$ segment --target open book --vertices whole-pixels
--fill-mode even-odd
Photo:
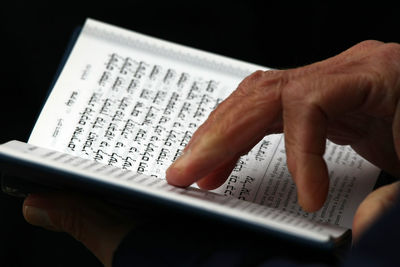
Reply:
[[[325,159],[328,165],[330,177],[330,189],[326,203],[320,211],[313,213],[304,213],[297,203],[295,186],[287,169],[283,138],[281,134],[267,136],[246,155],[240,158],[225,184],[213,191],[202,191],[195,186],[184,189],[171,186],[164,179],[165,171],[180,154],[196,129],[207,117],[212,110],[235,89],[240,81],[255,70],[267,68],[164,41],[90,19],[88,19],[78,35],[66,58],[65,63],[50,93],[27,143],[16,141],[11,141],[0,146],[0,160],[2,173],[8,175],[3,180],[3,191],[13,193],[13,179],[73,190],[83,188],[107,197],[113,194],[127,202],[135,196],[174,208],[203,214],[304,241],[324,246],[334,246],[348,234],[356,208],[365,196],[373,189],[380,171],[358,155],[349,147],[327,143]]]

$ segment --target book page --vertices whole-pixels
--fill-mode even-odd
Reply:
[[[173,44],[88,19],[61,74],[42,111],[29,140],[31,144],[60,151],[113,166],[162,179],[168,166],[179,156],[194,132],[214,108],[234,90],[243,78],[258,69],[266,68]],[[350,228],[353,214],[359,203],[374,186],[379,170],[357,155],[348,147],[340,147],[328,142],[326,157],[331,179],[331,184],[327,204],[317,213],[304,213],[297,204],[296,189],[287,170],[284,148],[283,135],[271,135],[266,137],[250,152],[239,160],[235,168],[224,185],[213,191],[216,193],[282,210],[290,214]]]
[[[64,153],[35,146],[20,141],[11,141],[0,146],[0,164],[11,161],[17,163],[7,168],[8,174],[13,175],[12,168],[17,169],[18,174],[27,177],[29,182],[35,171],[40,171],[43,183],[47,185],[46,181],[55,179],[51,175],[55,172],[64,174],[58,177],[58,185],[65,183],[80,189],[85,184],[90,184],[90,189],[96,192],[96,185],[102,188],[108,188],[106,192],[102,191],[101,195],[104,200],[117,194],[127,202],[131,199],[127,193],[136,197],[140,195],[147,198],[152,197],[171,207],[171,204],[179,208],[195,210],[196,214],[206,215],[212,215],[223,218],[225,222],[229,218],[229,223],[238,223],[257,228],[263,231],[269,230],[280,234],[305,240],[329,246],[339,241],[348,233],[348,229],[331,225],[325,225],[311,221],[299,215],[293,215],[281,210],[206,191],[195,188],[180,188],[169,185],[165,180],[116,167]],[[48,172],[49,176],[42,174]]]

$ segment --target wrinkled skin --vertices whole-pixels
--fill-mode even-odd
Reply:
[[[400,176],[400,162],[395,148],[400,155],[400,44],[385,44],[375,41],[366,41],[355,46],[335,57],[304,67],[281,71],[259,71],[252,74],[243,81],[232,95],[219,105],[193,136],[182,156],[167,170],[167,180],[172,184],[185,187],[195,182],[203,189],[213,189],[221,185],[230,173],[239,157],[247,152],[267,134],[284,132],[288,167],[297,186],[299,202],[305,211],[316,211],[322,206],[326,197],[329,183],[327,168],[323,156],[327,138],[336,143],[350,145],[361,155],[374,164],[394,175]]]
[[[276,71],[256,72],[245,79],[233,93],[212,112],[207,121],[196,131],[181,157],[166,172],[168,183],[184,187],[196,182],[203,189],[213,189],[221,185],[227,178],[239,157],[247,152],[267,134],[284,132],[288,167],[297,186],[299,204],[307,211],[316,211],[322,206],[326,198],[329,182],[327,168],[323,158],[325,143],[327,138],[338,144],[349,144],[366,159],[395,176],[400,177],[400,44],[365,41],[336,56],[314,64],[294,69]],[[113,254],[120,241],[133,226],[131,218],[127,219],[118,214],[105,204],[77,196],[69,195],[47,194],[29,196],[24,203],[23,210],[25,218],[28,222],[51,230],[66,231],[84,244],[107,266],[111,266]],[[353,236],[355,240],[386,210],[391,206],[399,192],[400,183],[396,182],[374,191],[363,201],[357,211],[353,224]]]

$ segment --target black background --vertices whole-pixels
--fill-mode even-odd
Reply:
[[[51,4],[12,2],[0,9],[1,31],[0,85],[1,83],[0,139],[1,143],[12,139],[27,140],[72,32],[89,17],[160,38],[186,45],[258,64],[275,68],[285,68],[301,66],[332,56],[363,40],[372,39],[387,41],[400,42],[400,9],[391,4],[380,1],[325,3],[328,1],[311,1],[295,4],[288,1],[271,2],[267,1],[243,1],[239,3],[212,1],[190,1],[182,2],[160,1],[135,1],[110,1],[104,4],[100,3],[55,1]],[[98,262],[79,244],[63,233],[52,233],[30,226],[23,220],[21,212],[21,200],[0,193],[0,266],[98,266]]]

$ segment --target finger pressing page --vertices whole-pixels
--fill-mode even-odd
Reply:
[[[284,108],[283,113],[285,141],[288,168],[297,186],[298,201],[300,205],[305,211],[312,212],[321,208],[326,198],[328,190],[329,182],[327,167],[323,157],[326,141],[326,117],[320,108],[314,104],[308,103],[296,97],[292,100],[284,101]]]
[[[218,167],[210,173],[197,182],[197,184],[200,188],[208,190],[212,190],[217,188],[223,184],[226,180],[234,168],[239,157],[234,157],[236,158],[231,159],[226,162],[225,162]]]
[[[249,142],[247,147],[243,151],[239,152],[236,156],[231,159],[229,159],[224,162],[211,171],[205,176],[196,182],[200,188],[208,190],[212,190],[217,188],[221,186],[227,179],[233,170],[237,162],[241,156],[246,154],[260,141],[256,137],[253,143]]]
[[[270,127],[275,130],[281,119],[281,106],[280,97],[278,89],[272,85],[266,88],[253,82],[246,82],[246,89],[240,87],[214,110],[204,124],[196,131],[183,154],[175,163],[171,165],[166,174],[167,181],[173,185],[185,187],[205,177],[221,166],[225,162],[233,162],[242,152],[246,153],[250,149],[248,145],[254,145],[263,138]],[[248,86],[256,86],[258,89],[252,89],[250,93],[246,91]],[[226,169],[221,167],[219,171],[224,173],[228,172]],[[258,74],[257,80],[264,78]],[[207,178],[207,184],[212,182]],[[200,182],[201,185],[205,185],[205,182]],[[216,177],[212,175],[209,177]]]

